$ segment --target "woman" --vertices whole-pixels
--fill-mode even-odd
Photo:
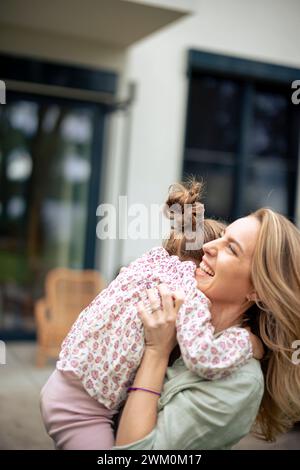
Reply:
[[[249,216],[238,220],[228,226],[222,237],[204,245],[204,261],[214,274],[210,275],[197,268],[197,280],[199,287],[212,303],[212,321],[217,333],[233,325],[242,324],[250,326],[260,336],[266,349],[261,368],[258,361],[252,359],[228,378],[216,381],[202,381],[187,370],[179,357],[172,367],[167,368],[170,354],[176,344],[175,319],[183,299],[178,295],[174,302],[164,286],[160,288],[164,309],[156,311],[152,292],[147,293],[155,311],[150,317],[140,304],[140,313],[145,329],[146,347],[143,359],[133,384],[138,390],[131,392],[124,407],[117,433],[115,449],[223,449],[230,448],[248,433],[256,417],[260,433],[266,440],[272,440],[300,419],[300,368],[291,361],[293,342],[300,337],[300,234],[297,228],[283,216],[268,209],[260,209]],[[161,396],[157,395],[163,389]]]

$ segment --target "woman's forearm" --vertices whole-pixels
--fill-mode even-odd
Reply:
[[[115,446],[126,445],[141,439],[151,432],[156,425],[157,417],[157,403],[160,396],[144,391],[137,390],[129,393],[126,403],[123,410],[118,429]],[[139,368],[132,386],[147,388],[159,392],[162,390],[165,375],[168,364],[169,357],[161,357],[157,352],[146,348]]]

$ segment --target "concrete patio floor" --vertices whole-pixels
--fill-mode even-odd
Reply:
[[[53,449],[52,441],[47,435],[44,429],[39,410],[39,394],[41,388],[54,368],[54,362],[43,369],[36,368],[35,363],[36,343],[16,342],[7,343],[7,356],[6,365],[0,365],[0,449]],[[294,430],[283,436],[276,443],[267,444],[252,437],[248,436],[241,440],[235,449],[300,449],[300,428],[295,428]]]

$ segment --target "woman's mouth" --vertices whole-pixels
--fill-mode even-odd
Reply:
[[[199,266],[199,268],[197,268],[196,273],[203,276],[207,275],[211,277],[213,277],[215,274],[213,270],[206,264],[204,260],[202,260]]]

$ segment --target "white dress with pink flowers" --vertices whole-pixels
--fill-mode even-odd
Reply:
[[[197,287],[195,276],[196,264],[191,261],[180,261],[177,256],[170,256],[163,247],[155,247],[121,271],[119,275],[81,313],[63,342],[57,366],[59,370],[72,372],[76,374],[89,394],[109,409],[119,408],[126,399],[128,387],[132,384],[144,351],[144,334],[142,322],[137,314],[137,304],[140,299],[146,302],[145,289],[150,288],[156,289],[160,283],[165,283],[171,291],[182,289],[185,294],[185,301],[179,310],[176,322],[178,342],[184,362],[188,369],[206,379],[218,379],[230,374],[253,356],[249,333],[245,329],[237,327],[229,328],[216,338],[214,328],[210,321],[209,300]]]

